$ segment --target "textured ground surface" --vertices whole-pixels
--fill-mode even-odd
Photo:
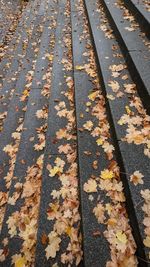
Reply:
[[[123,1],[111,0],[33,0],[26,3],[1,1],[0,25],[1,47],[0,80],[0,232],[0,267],[30,267],[34,266],[53,267],[73,266],[98,267],[145,267],[150,266],[150,106],[150,5],[148,1],[127,0]]]

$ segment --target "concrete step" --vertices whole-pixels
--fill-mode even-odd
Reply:
[[[25,113],[28,100],[28,94],[30,97],[30,92],[35,89],[36,90],[40,90],[44,87],[45,79],[42,84],[35,86],[37,79],[42,81],[42,78],[46,72],[48,66],[49,60],[42,56],[49,51],[48,47],[50,42],[50,33],[52,34],[48,28],[48,25],[53,21],[49,21],[48,17],[45,23],[45,17],[44,21],[40,20],[37,24],[35,34],[35,38],[34,42],[38,40],[36,47],[34,45],[34,49],[38,48],[39,50],[38,54],[35,53],[31,46],[29,52],[30,60],[27,66],[26,71],[23,69],[20,75],[16,85],[16,89],[8,107],[8,102],[5,107],[8,111],[6,118],[4,122],[3,129],[0,135],[0,139],[3,141],[0,144],[0,150],[2,156],[0,162],[1,168],[4,168],[6,175],[10,168],[9,164],[10,160],[7,154],[3,150],[4,147],[9,144],[13,144],[12,132],[15,132],[19,125],[20,119],[24,120]],[[0,179],[0,187],[2,191],[7,192],[9,191],[6,181],[4,179]],[[29,88],[29,92],[28,92],[28,88],[26,89],[24,88],[29,84],[26,80],[26,76],[28,72],[33,74],[31,76],[32,80],[31,84]],[[38,31],[43,24],[43,30]],[[27,96],[25,98],[25,89],[27,92]],[[1,173],[2,177],[4,177],[4,173]],[[35,62],[36,59],[36,64]]]
[[[21,236],[20,229],[18,225],[17,231],[18,233],[12,237],[8,234],[9,228],[7,221],[8,219],[16,213],[14,212],[20,212],[21,216],[23,209],[25,218],[28,207],[27,202],[30,202],[29,209],[28,218],[32,223],[35,218],[37,220],[38,213],[39,197],[40,192],[41,172],[42,156],[44,152],[44,143],[43,148],[35,150],[35,146],[36,144],[40,145],[39,140],[38,134],[43,134],[46,130],[46,122],[47,118],[41,119],[36,116],[37,111],[43,108],[47,108],[48,102],[48,95],[44,93],[44,82],[41,86],[36,88],[31,86],[31,90],[28,99],[23,126],[23,130],[21,136],[20,143],[18,148],[18,152],[16,156],[16,162],[13,176],[18,177],[10,182],[11,184],[9,192],[9,199],[13,198],[16,192],[16,187],[15,187],[18,182],[25,186],[27,182],[31,182],[31,178],[35,184],[35,193],[30,196],[24,197],[21,193],[16,201],[15,205],[10,204],[9,200],[7,205],[1,233],[1,240],[7,236],[8,238],[8,244],[7,248],[10,252],[6,260],[2,264],[2,266],[10,266],[12,260],[11,256],[20,251],[23,245],[21,241],[17,236]],[[57,12],[54,13],[54,4],[53,1],[48,1],[48,8],[46,13],[44,16],[46,19],[41,40],[40,48],[37,60],[36,62],[34,75],[33,80],[33,85],[43,74],[43,77],[50,72],[52,62],[48,59],[46,55],[53,53],[53,44],[52,40],[54,41],[55,24],[54,22],[57,15]],[[37,172],[35,178],[32,177],[28,180],[27,176],[27,172],[29,168]],[[45,79],[45,84],[49,85],[49,76]],[[43,69],[44,67],[44,73],[39,71],[39,65]],[[35,242],[31,249],[33,253],[35,246]],[[29,261],[33,262],[35,258],[31,258]],[[42,25],[42,21],[40,19],[39,23]],[[20,109],[20,117],[22,111]],[[32,217],[34,212],[34,218]],[[34,233],[36,230],[34,228]],[[55,10],[57,11],[57,7]],[[25,205],[27,205],[25,209]],[[37,223],[35,227],[36,229]],[[36,239],[36,232],[35,237]],[[38,187],[36,185],[37,183]]]
[[[42,34],[42,30],[43,32],[42,24],[44,27],[45,20],[44,16],[40,16],[37,14],[38,15],[35,21],[34,22],[34,26],[29,44],[28,45],[26,53],[24,58],[23,58],[20,63],[18,59],[18,53],[14,58],[9,73],[7,73],[7,77],[2,86],[0,94],[0,113],[2,114],[6,114],[9,109],[9,103],[14,96],[15,101],[17,101],[13,106],[14,111],[17,107],[18,100],[21,95],[24,91],[25,89],[28,90],[28,85],[30,88],[30,82],[27,82],[27,76],[33,76],[27,72],[35,70],[34,69],[34,65],[37,58],[39,46],[40,43],[38,39]],[[1,131],[3,128],[3,126],[5,118],[3,119],[2,117],[1,124]],[[41,21],[41,26],[40,28],[39,17]],[[15,73],[14,75],[14,71],[16,71]],[[40,13],[40,8],[39,11]]]
[[[19,18],[21,14],[21,6],[19,2],[20,1],[8,1],[10,2],[5,1],[1,1],[0,4],[1,8],[0,13],[0,45],[1,47],[3,43],[7,41],[6,39],[8,38],[9,40],[9,37],[12,33],[13,32],[12,23],[16,26],[17,21]],[[10,33],[9,31],[10,29]]]
[[[135,17],[142,29],[146,34],[149,39],[150,39],[150,11],[148,11],[148,8],[147,10],[145,3],[144,5],[144,1],[134,0],[126,0],[128,1],[124,1],[125,6],[130,10]]]
[[[50,203],[55,205],[55,199],[53,199],[52,194],[53,190],[59,191],[61,187],[58,177],[49,177],[49,172],[47,169],[48,164],[51,164],[53,168],[58,157],[60,159],[65,162],[64,175],[68,175],[70,170],[76,163],[76,159],[71,163],[68,162],[67,157],[69,153],[59,153],[59,147],[68,144],[74,149],[76,135],[74,127],[75,127],[74,123],[70,121],[70,127],[67,131],[68,135],[73,136],[73,138],[57,138],[57,131],[62,130],[66,128],[67,118],[58,116],[55,107],[60,103],[65,102],[68,112],[74,112],[74,104],[72,99],[68,100],[64,93],[70,93],[66,83],[66,79],[73,76],[71,64],[70,46],[69,44],[70,40],[70,14],[69,14],[66,0],[63,1],[58,1],[59,9],[57,24],[56,35],[52,73],[51,90],[49,102],[48,128],[46,136],[46,146],[44,158],[44,165],[42,177],[41,200],[37,239],[36,252],[36,259],[35,266],[52,266],[56,261],[56,259],[52,257],[46,258],[46,252],[45,250],[49,243],[42,243],[43,235],[48,236],[52,232],[55,227],[55,220],[49,220],[48,211]],[[58,233],[58,236],[62,239],[59,250],[57,253],[57,263],[59,266],[68,265],[67,258],[65,262],[61,259],[61,255],[66,252],[67,255],[67,248],[68,244],[71,244],[71,250],[77,241],[74,241],[74,237],[71,238],[64,230],[63,234]],[[73,224],[73,218],[68,220],[64,217],[63,211],[60,220],[61,224],[66,219],[66,227],[76,226]],[[66,199],[62,197],[59,204],[61,210],[66,205],[67,209]],[[78,259],[74,251],[72,257],[71,266],[76,266],[75,262]],[[75,195],[73,198],[69,187],[67,191],[71,193],[69,197],[71,201],[75,200]],[[77,232],[79,227],[78,222],[76,222]],[[76,190],[77,185],[74,185],[74,190]],[[74,171],[72,174],[72,180],[74,176]],[[79,254],[81,250],[79,246]],[[66,9],[67,13],[64,13]],[[69,254],[69,248],[68,250],[68,256]],[[81,262],[80,266],[83,266]]]
[[[138,26],[132,27],[131,23],[125,17],[124,12],[128,12],[123,5],[116,5],[114,0],[111,1],[111,3],[107,0],[102,0],[103,5],[104,7],[113,29],[116,36],[126,59],[132,78],[137,85],[139,94],[143,103],[144,107],[146,108],[148,113],[150,114],[150,107],[149,103],[150,95],[150,85],[149,87],[150,81],[149,71],[150,65],[150,53],[148,45],[147,47],[148,40],[142,35]]]
[[[15,74],[22,62],[21,61],[24,56],[25,56],[28,45],[29,40],[32,35],[32,32],[37,13],[38,13],[38,9],[41,7],[39,5],[40,1],[38,0],[36,1],[31,1],[27,6],[23,13],[20,21],[17,27],[14,35],[5,52],[3,57],[2,58],[0,68],[0,83],[1,87],[4,82],[4,80],[8,78],[9,74],[9,73],[13,73]]]
[[[97,58],[97,62],[99,67],[100,79],[102,80],[104,93],[107,99],[107,108],[109,113],[113,135],[115,142],[116,154],[118,163],[119,163],[121,175],[126,197],[128,213],[133,231],[134,236],[137,246],[137,254],[140,266],[148,266],[148,249],[144,246],[143,241],[145,238],[144,227],[143,222],[144,214],[142,210],[143,203],[143,199],[141,194],[141,190],[145,190],[150,187],[149,182],[146,178],[149,174],[149,158],[144,153],[143,143],[138,145],[133,142],[131,144],[126,141],[121,140],[126,134],[128,130],[125,126],[126,124],[122,124],[119,121],[123,114],[127,114],[132,117],[133,116],[145,116],[148,124],[149,117],[146,114],[142,106],[141,107],[141,111],[131,107],[131,98],[133,97],[139,99],[138,93],[133,91],[133,95],[126,93],[123,89],[125,83],[132,85],[134,83],[127,68],[123,68],[123,69],[117,78],[113,78],[112,74],[111,67],[120,65],[125,66],[125,59],[121,56],[121,52],[117,41],[114,37],[110,38],[110,36],[106,37],[107,32],[112,34],[110,25],[106,17],[102,6],[98,6],[99,13],[95,11],[97,6],[94,0],[89,2],[85,0],[85,5],[86,7],[94,45]],[[139,184],[136,186],[131,180],[131,176],[136,170],[143,174],[144,184]],[[114,94],[109,83],[116,80],[120,88],[119,90],[124,95],[116,97],[116,93]],[[122,77],[127,75],[127,82],[125,82]],[[133,111],[133,115],[131,115],[131,112],[127,111],[127,107]],[[102,24],[101,28],[97,26]],[[105,24],[105,28],[103,28]]]
[[[83,244],[84,266],[87,267],[93,266],[96,267],[102,266],[106,266],[106,262],[110,259],[109,245],[103,234],[106,229],[104,225],[98,223],[96,218],[93,212],[94,207],[98,204],[98,198],[103,199],[104,203],[107,203],[107,198],[105,193],[98,191],[94,193],[94,200],[92,201],[89,200],[89,195],[84,190],[84,184],[89,182],[88,181],[92,174],[95,177],[99,176],[100,172],[107,167],[109,161],[106,160],[105,154],[102,150],[97,144],[95,140],[89,131],[85,130],[83,126],[87,121],[91,121],[93,123],[94,127],[98,126],[98,121],[90,114],[92,113],[85,111],[89,108],[85,105],[89,100],[88,96],[91,94],[94,89],[93,79],[87,74],[83,67],[83,71],[76,70],[76,66],[84,66],[85,64],[89,65],[89,57],[85,57],[84,54],[89,52],[89,48],[86,48],[91,46],[91,39],[89,35],[86,31],[86,18],[84,13],[81,8],[81,6],[78,10],[78,1],[71,1],[71,6],[72,14],[71,12],[72,28],[72,40],[73,54],[74,72],[75,94],[76,120],[77,122],[78,157],[78,162],[80,182],[80,191],[81,213],[82,222],[83,240]],[[98,167],[96,170],[93,169],[92,164],[96,160]],[[84,36],[84,31],[86,33]],[[97,231],[97,235],[95,234]]]

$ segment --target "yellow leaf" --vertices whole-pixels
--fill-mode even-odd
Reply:
[[[121,231],[117,231],[116,236],[118,241],[124,244],[128,243],[127,242],[127,239],[126,234]]]
[[[86,104],[87,107],[91,106],[92,103],[88,101]]]
[[[129,116],[130,114],[131,116],[132,112],[129,107],[130,106],[125,106],[126,112]]]
[[[148,236],[147,235],[146,240],[145,238],[143,242],[146,247],[150,248],[150,237]]]
[[[23,92],[24,97],[25,96],[29,96],[29,92],[26,88]]]
[[[25,264],[26,262],[24,257],[19,257],[16,261],[15,263],[15,267],[25,267]]]
[[[106,169],[100,173],[102,174],[100,175],[102,179],[106,180],[107,179],[112,179],[114,177],[114,173],[113,172],[108,170],[109,169]]]
[[[98,95],[98,91],[96,91],[94,92],[89,95],[88,96],[89,99],[93,101],[95,100]]]
[[[50,206],[52,210],[56,213],[59,207],[58,203],[56,202],[54,205],[53,202]]]
[[[103,145],[103,140],[100,138],[96,140],[96,142],[98,146]]]
[[[66,234],[70,237],[71,237],[72,229],[69,225],[66,230]]]
[[[77,70],[84,70],[85,67],[80,65],[76,65],[75,68]]]
[[[47,57],[49,61],[52,61],[54,56],[51,54],[46,54],[46,58]]]
[[[124,120],[122,119],[121,118],[118,122],[118,124],[122,126],[124,124]]]
[[[55,167],[51,169],[49,175],[50,177],[54,177],[57,173],[62,172],[62,168],[55,166]]]

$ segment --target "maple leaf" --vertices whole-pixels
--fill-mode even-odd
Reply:
[[[59,139],[66,138],[67,134],[65,129],[59,129],[56,133],[57,138]]]
[[[25,257],[19,256],[17,260],[15,262],[15,267],[25,267],[26,262]]]
[[[126,66],[121,64],[117,65],[113,65],[109,66],[109,69],[112,71],[117,71],[118,72],[126,68]]]
[[[95,101],[96,97],[99,95],[99,91],[94,91],[96,92],[92,92],[92,93],[88,95],[88,97],[91,101]]]
[[[96,140],[96,142],[98,146],[103,145],[104,141],[100,138]]]
[[[15,132],[13,134],[12,132],[12,137],[17,140],[20,140],[21,134],[22,133]]]
[[[53,199],[59,199],[60,195],[60,191],[53,190],[51,194],[53,197]]]
[[[14,149],[13,145],[8,145],[10,144],[6,145],[3,149],[4,152],[10,154],[8,155],[12,155],[14,153]]]
[[[48,117],[47,110],[43,108],[44,109],[37,110],[36,115],[38,119],[46,119]]]
[[[65,211],[64,212],[64,218],[72,218],[72,213],[69,209]]]
[[[93,137],[96,137],[100,135],[101,133],[101,128],[99,127],[95,127],[91,134]]]
[[[93,209],[93,212],[97,219],[99,223],[104,223],[105,218],[106,218],[104,214],[105,210],[104,206],[100,203],[96,204],[98,205]]]
[[[39,144],[35,144],[34,147],[35,150],[38,151],[43,150],[45,148],[46,142],[47,141],[43,140],[42,141],[41,140]]]
[[[128,132],[126,135],[127,141],[128,143],[132,143],[132,142],[136,144],[137,145],[143,144],[145,139],[145,138],[140,131],[137,131],[133,129],[133,130],[130,131],[129,129]]]
[[[112,88],[113,92],[118,92],[118,91],[120,87],[118,82],[116,81],[111,81],[108,83],[108,87],[109,86]]]
[[[148,189],[144,189],[146,190],[141,190],[141,194],[142,196],[145,200],[145,201],[149,202],[150,200],[150,190]]]
[[[103,170],[105,171],[101,171],[101,173],[100,177],[105,180],[107,179],[111,179],[114,178],[114,173],[113,172],[108,170],[108,169]]]
[[[20,193],[15,192],[12,197],[9,197],[8,199],[8,203],[11,205],[15,205],[16,202],[20,195]]]
[[[55,217],[56,219],[56,217],[58,214],[59,205],[58,202],[54,202],[56,203],[50,203],[48,208],[47,211],[48,220],[53,220]]]
[[[31,196],[35,193],[35,189],[30,181],[26,181],[23,186],[23,189],[22,198],[26,197],[30,197]]]
[[[47,259],[51,258],[55,258],[56,256],[56,254],[59,250],[59,246],[61,242],[61,240],[58,236],[56,232],[52,231],[48,236],[49,240],[49,244],[46,248],[45,250],[46,252],[46,257]]]
[[[135,171],[130,177],[130,181],[134,183],[134,185],[141,184],[143,184],[144,183],[142,179],[144,177],[139,171]]]
[[[54,162],[55,162],[55,164],[59,167],[63,168],[65,165],[65,160],[64,162],[61,158],[57,157]]]
[[[146,237],[143,241],[144,245],[149,248],[150,248],[150,236],[146,236]]]
[[[90,178],[86,184],[85,182],[83,189],[84,187],[84,191],[88,193],[97,192],[97,184],[95,180],[91,179]]]
[[[66,117],[68,112],[67,113],[67,109],[65,109],[58,111],[57,114],[59,117]]]
[[[134,93],[136,88],[136,85],[134,84],[124,84],[125,92],[126,92],[130,94]]]
[[[107,142],[106,141],[103,145],[103,146],[105,153],[111,154],[114,150],[115,150],[113,145],[112,145]]]
[[[121,231],[117,231],[116,233],[117,243],[118,241],[124,244],[128,243],[127,242],[127,238],[126,234]]]
[[[65,153],[66,154],[72,152],[72,148],[71,148],[70,144],[63,144],[65,145],[60,145],[58,148],[59,153]]]
[[[53,177],[57,174],[63,171],[62,168],[55,166],[52,168],[51,169],[49,175],[51,177]]]
[[[87,121],[83,126],[86,130],[91,131],[93,126],[93,122],[91,121]]]

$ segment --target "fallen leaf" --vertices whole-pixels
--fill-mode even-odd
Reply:
[[[134,185],[143,184],[144,183],[142,179],[144,177],[139,171],[135,171],[130,177],[130,181],[134,183]]]
[[[59,251],[59,247],[61,240],[58,236],[56,232],[52,231],[48,236],[49,240],[49,244],[46,248],[45,250],[46,252],[46,257],[47,259],[51,258],[55,258],[56,257],[56,253]],[[18,265],[17,267],[19,267]]]
[[[114,173],[113,172],[108,170],[108,169],[103,170],[105,171],[101,171],[101,173],[100,177],[105,180],[107,179],[111,179],[114,178]]]
[[[83,189],[84,187],[84,191],[88,193],[97,192],[97,184],[95,180],[91,179],[90,178],[86,184],[85,182]]]

